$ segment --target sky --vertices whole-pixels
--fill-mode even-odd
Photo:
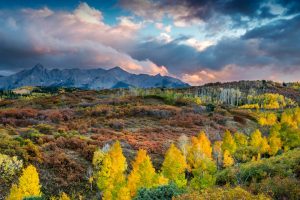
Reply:
[[[160,74],[178,78],[192,85],[199,85],[210,82],[221,82],[241,80],[272,80],[282,82],[300,81],[300,0],[160,0],[88,0],[84,1],[70,0],[0,0],[0,75],[8,75],[26,69],[30,69],[38,63],[49,69],[56,68],[110,68],[118,66],[132,73]]]

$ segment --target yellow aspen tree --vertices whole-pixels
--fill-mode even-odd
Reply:
[[[225,150],[229,151],[229,152],[231,155],[235,153],[237,146],[234,139],[231,134],[229,130],[226,130],[223,138],[222,147],[223,153]]]
[[[228,167],[233,165],[234,164],[234,160],[231,155],[229,151],[227,150],[225,150],[223,156],[223,167]]]
[[[36,169],[33,165],[29,165],[28,167],[24,169],[22,174],[19,180],[18,187],[17,185],[13,185],[11,189],[9,197],[8,196],[7,200],[21,200],[26,197],[35,196],[41,196],[41,192],[40,189],[41,187],[39,181],[39,177],[38,173]]]
[[[141,188],[150,188],[159,185],[159,181],[162,181],[158,174],[156,173],[151,161],[150,157],[148,156],[146,151],[142,149],[140,149],[137,153],[137,154],[133,163],[132,164],[132,170],[128,177],[128,187],[130,191],[130,194],[132,197],[135,196],[137,191]],[[166,185],[167,181],[165,181]]]
[[[260,157],[260,155],[268,152],[270,147],[268,144],[268,141],[266,137],[262,137],[261,133],[258,129],[252,133],[250,139],[250,144],[258,154],[258,157]]]
[[[268,137],[269,146],[270,146],[269,150],[269,154],[272,155],[276,155],[278,151],[282,148],[282,142],[280,138],[277,134],[270,134],[269,139]]]
[[[238,132],[237,131],[234,135],[234,139],[237,146],[237,148],[242,147],[244,147],[248,145],[248,143],[247,136],[245,134]]]
[[[263,137],[262,140],[259,151],[262,155],[263,154],[269,152],[270,148],[269,143],[268,145],[268,141],[266,137]]]
[[[215,174],[217,170],[216,164],[215,163],[212,159],[207,157],[203,157],[195,169],[194,167],[192,170],[193,177],[190,183],[190,186],[195,189],[205,189],[205,188],[213,186],[215,184],[216,178]]]
[[[182,187],[186,186],[187,182],[186,178],[185,177],[185,171],[187,167],[187,164],[185,158],[179,149],[173,144],[172,143],[170,147],[166,153],[164,161],[162,165],[162,174],[171,181],[175,182],[175,183],[178,187]]]
[[[196,168],[200,165],[203,158],[207,158],[211,159],[212,157],[212,149],[210,141],[204,132],[201,132],[198,137],[192,137],[191,141],[191,145],[188,150],[187,160],[190,169],[192,168]]]
[[[117,140],[112,146],[109,150],[105,155],[102,161],[102,164],[99,171],[96,174],[97,181],[97,185],[99,189],[103,191],[103,199],[112,200],[118,199],[119,194],[121,190],[123,191],[126,186],[126,179],[124,174],[127,167],[126,159],[123,154],[122,151],[120,143]]]
[[[257,149],[258,152],[258,148],[259,149],[263,139],[261,133],[257,128],[251,135],[250,138],[250,145],[256,149]]]
[[[201,148],[203,152],[208,158],[212,158],[212,150],[211,143],[209,139],[203,130],[198,136],[198,141]]]
[[[101,168],[102,162],[105,156],[105,153],[101,150],[99,149],[95,151],[93,157],[92,161],[93,167],[96,169],[94,170],[99,170]]]

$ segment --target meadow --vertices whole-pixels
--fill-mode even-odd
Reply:
[[[140,89],[88,90],[69,88],[55,88],[27,87],[10,91],[0,91],[0,199],[16,200],[29,199],[50,199],[54,200],[83,199],[200,199],[300,199],[300,126],[299,89],[295,83],[287,86],[293,95],[283,95],[287,93],[261,92],[255,95],[235,89],[226,90],[216,93],[215,89],[208,92],[196,93],[190,90]]]

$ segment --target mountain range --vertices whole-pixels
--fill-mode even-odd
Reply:
[[[40,64],[38,64],[31,69],[24,70],[9,76],[0,76],[0,89],[12,89],[24,86],[44,86],[49,87],[53,86],[58,87],[72,87],[88,89],[101,89],[124,88],[129,88],[133,87],[142,88],[152,88],[156,87],[175,88],[187,87],[189,85],[176,78],[165,76],[161,76],[160,74],[153,76],[145,74],[133,74],[126,71],[119,67],[115,67],[107,70],[102,68],[92,69],[47,69]]]

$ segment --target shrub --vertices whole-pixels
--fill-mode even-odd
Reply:
[[[293,177],[284,177],[277,176],[273,177],[269,177],[263,180],[259,183],[253,183],[250,185],[250,189],[256,193],[260,193],[262,192],[267,194],[275,199],[283,199],[296,200],[300,199],[300,181]]]
[[[260,161],[254,161],[242,164],[238,166],[234,167],[230,167],[221,171],[217,172],[217,184],[222,185],[227,183],[235,185],[236,183],[243,184],[248,184],[252,182],[259,182],[264,179],[268,177],[280,176],[285,177],[294,176],[297,172],[298,168],[297,168],[300,162],[300,149],[295,149],[274,157],[258,160]]]
[[[45,200],[45,198],[43,197],[34,196],[30,197],[26,197],[22,200]]]
[[[119,130],[117,131],[123,130],[123,129],[125,125],[123,120],[113,119],[111,119],[108,123],[109,127],[110,127],[115,130]]]
[[[14,176],[15,175],[22,169],[23,165],[23,164],[22,160],[19,160],[16,156],[12,157],[8,156],[4,154],[0,154],[0,184],[2,181],[7,182],[5,181],[10,181]]]
[[[32,128],[27,130],[26,130],[20,133],[20,136],[25,139],[28,139],[34,142],[38,142],[36,141],[42,136],[44,135],[42,134],[37,130]]]
[[[237,188],[212,188],[204,190],[200,192],[196,192],[196,191],[181,195],[175,198],[175,200],[235,200],[239,199],[248,200],[271,200],[266,196],[261,194],[257,195],[254,195],[243,189],[239,187],[235,187]]]
[[[51,125],[45,124],[39,124],[34,127],[40,132],[40,133],[50,135],[48,134],[53,134],[51,133],[55,130],[54,129]]]
[[[213,112],[214,111],[216,106],[212,104],[208,104],[206,107],[206,110],[209,112]]]
[[[172,200],[173,198],[174,197],[179,195],[183,193],[185,191],[183,190],[178,188],[175,184],[171,183],[172,184],[161,186],[157,186],[159,187],[147,189],[143,188],[139,190],[134,200],[150,200],[157,199]]]

